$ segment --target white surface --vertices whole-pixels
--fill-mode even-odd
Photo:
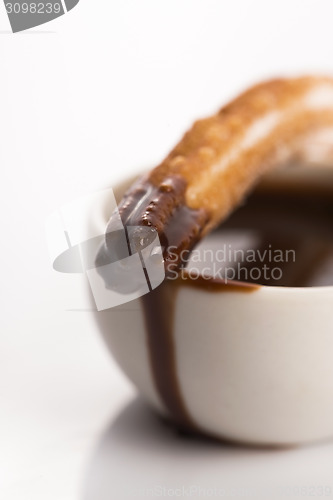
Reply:
[[[28,33],[11,35],[4,9],[0,4],[1,110],[1,254],[2,260],[0,366],[0,495],[7,500],[99,500],[115,498],[115,486],[145,484],[152,487],[156,481],[173,488],[178,483],[233,487],[249,484],[248,477],[259,485],[261,477],[272,477],[283,485],[333,485],[333,444],[329,443],[301,450],[270,452],[229,448],[208,444],[168,439],[168,430],[161,430],[137,403],[131,403],[134,392],[109,359],[98,337],[89,312],[72,311],[87,306],[80,294],[80,279],[54,273],[50,267],[44,233],[44,222],[47,215],[65,202],[98,188],[105,188],[117,175],[156,163],[165,154],[192,120],[215,109],[249,83],[274,74],[320,71],[333,73],[332,52],[332,29],[333,5],[331,1],[225,2],[221,0],[117,1],[92,2],[82,0],[73,11],[53,22]]]

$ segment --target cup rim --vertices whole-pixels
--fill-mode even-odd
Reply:
[[[325,293],[333,293],[333,285],[313,286],[284,286],[264,285],[256,282],[252,287],[265,291],[269,290],[269,291],[273,290],[277,292],[288,293],[292,292],[295,293],[312,293],[316,294]],[[128,187],[141,175],[147,170],[140,170],[138,173],[121,177],[116,181],[112,187],[114,191],[117,202],[121,195],[117,195],[117,191],[123,194]],[[229,285],[235,284],[240,287],[240,292],[243,287],[238,285],[243,285],[247,286],[252,284],[247,282],[243,282],[240,280],[229,280],[225,285],[225,291],[221,289],[221,293],[226,293]],[[185,287],[186,285],[182,282],[189,281],[181,276],[177,278],[178,286]],[[100,224],[104,223],[103,234],[108,220],[100,212]],[[197,285],[197,289],[200,288],[202,292],[210,292],[210,290],[204,290],[204,288]],[[106,198],[103,202],[103,212],[105,212],[105,205],[108,203]],[[192,280],[191,288],[196,288],[195,283],[196,280]],[[100,192],[103,196],[103,191]],[[214,293],[220,293],[215,291],[214,291]]]

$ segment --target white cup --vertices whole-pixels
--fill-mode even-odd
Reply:
[[[238,442],[263,445],[292,445],[333,437],[333,286],[299,288],[260,286],[246,294],[243,288],[226,288],[215,291],[195,284],[165,282],[162,287],[175,298],[171,346],[174,358],[174,374],[183,406],[195,428],[203,433]],[[165,401],[156,381],[141,299],[137,299],[121,306],[95,313],[98,326],[108,347],[123,371],[150,405],[163,415],[172,419],[175,417]],[[291,185],[300,182],[321,184],[333,190],[332,172],[328,169],[313,169],[276,173],[267,181],[278,184],[281,179]],[[97,230],[103,232],[110,215],[107,201],[102,197],[89,222]],[[116,198],[120,198],[125,189],[123,185],[116,190]],[[166,315],[171,314],[166,303]],[[155,333],[158,340],[158,328]]]

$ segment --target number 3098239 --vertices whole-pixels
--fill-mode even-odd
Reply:
[[[43,2],[35,3],[29,3],[25,2],[21,4],[16,2],[16,3],[5,3],[6,9],[8,14],[18,13],[29,14],[59,14],[61,11],[61,3],[41,3]]]

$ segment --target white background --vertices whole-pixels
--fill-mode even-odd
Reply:
[[[265,77],[313,72],[333,73],[333,0],[296,1],[148,0],[82,0],[73,11],[53,22],[25,33],[11,35],[4,7],[0,4],[0,30],[1,306],[0,355],[0,499],[12,500],[109,500],[123,497],[115,488],[162,485],[170,487],[195,484],[222,488],[248,485],[251,479],[259,487],[263,477],[274,478],[281,486],[333,485],[333,443],[326,443],[309,448],[279,451],[247,450],[176,438],[170,429],[163,429],[135,397],[135,392],[110,359],[100,339],[90,312],[76,310],[87,307],[80,279],[55,273],[51,268],[45,240],[44,225],[47,215],[63,203],[93,190],[108,187],[119,176],[159,162],[194,118],[208,114],[249,84]],[[198,492],[191,498],[204,498]]]

